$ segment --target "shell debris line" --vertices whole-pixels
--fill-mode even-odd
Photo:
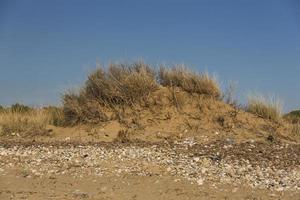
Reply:
[[[200,186],[206,183],[232,184],[237,186],[241,184],[245,184],[254,188],[265,188],[277,191],[296,191],[300,189],[300,173],[299,166],[300,158],[298,146],[282,144],[275,144],[267,146],[263,144],[250,142],[242,144],[230,144],[219,142],[207,145],[202,145],[189,141],[176,144],[150,145],[151,144],[126,144],[116,143],[108,145],[104,144],[79,145],[67,144],[9,145],[0,145],[0,175],[3,176],[10,170],[15,169],[22,169],[19,175],[27,178],[40,177],[49,177],[59,175],[67,175],[78,178],[82,178],[88,175],[93,175],[97,176],[130,174],[140,176],[159,176],[168,175],[187,180]]]

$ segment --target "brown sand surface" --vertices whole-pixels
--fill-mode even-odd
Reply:
[[[292,199],[299,199],[299,192],[281,192],[271,191],[264,189],[254,189],[243,186],[221,185],[217,184],[214,186],[210,184],[205,184],[200,186],[171,176],[163,176],[145,177],[129,175],[94,177],[96,176],[88,176],[80,178],[73,178],[69,176],[54,176],[50,178],[31,178],[17,177],[15,173],[11,172],[0,179],[0,199],[4,200],[9,199],[28,199],[32,200],[47,199],[96,199],[103,200],[114,199],[147,200],[160,199],[164,200],[171,199],[175,200],[194,199],[245,199],[249,200],[264,199]]]

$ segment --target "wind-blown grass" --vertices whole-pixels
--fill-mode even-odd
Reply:
[[[282,116],[282,105],[281,101],[273,97],[273,98],[270,97],[268,98],[261,95],[253,95],[248,97],[248,103],[246,109],[247,111],[263,118],[278,122],[279,121],[281,120]]]
[[[176,66],[172,68],[161,67],[159,73],[159,77],[160,83],[164,86],[172,86],[179,87],[186,91],[190,93],[194,93],[203,94],[216,98],[219,98],[221,95],[221,91],[218,83],[215,77],[211,76],[207,73],[198,73],[191,71],[190,70],[183,66]]]
[[[104,111],[108,109],[112,110],[116,110],[123,106],[133,107],[138,104],[141,105],[145,105],[152,93],[162,86],[169,87],[178,87],[190,93],[196,93],[210,96],[214,98],[219,98],[221,93],[218,83],[214,78],[206,73],[195,73],[185,68],[176,67],[169,69],[162,67],[158,73],[149,65],[142,62],[128,63],[110,64],[108,68],[100,67],[89,75],[87,80],[79,92],[67,92],[63,97],[63,108],[65,123],[72,125],[79,123],[95,123],[107,121],[109,118]]]
[[[298,124],[296,123],[300,124],[300,110],[294,110],[296,111],[292,111],[289,113],[284,115],[284,119],[285,119],[290,122],[294,124]]]
[[[89,98],[95,99],[101,103],[109,106],[113,106],[117,104],[125,104],[129,105],[134,103],[148,96],[152,92],[156,90],[158,86],[155,75],[155,71],[150,68],[150,66],[142,62],[138,62],[131,64],[110,64],[108,69],[106,71],[103,67],[99,68],[88,76],[88,79],[84,88],[84,94]]]
[[[61,108],[56,107],[52,106],[43,108],[34,108],[17,103],[9,107],[2,107],[0,114],[0,135],[4,135],[8,136],[15,135],[20,135],[25,136],[32,135],[30,136],[37,135],[47,135],[48,133],[47,129],[47,125],[63,125],[63,117]]]
[[[46,134],[46,130],[45,128],[47,124],[49,124],[51,117],[49,113],[44,110],[40,109],[34,109],[25,113],[23,112],[19,112],[8,110],[5,111],[0,113],[0,134],[5,135],[25,134],[26,135],[42,135]]]

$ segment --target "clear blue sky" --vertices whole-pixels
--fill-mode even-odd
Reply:
[[[18,0],[0,0],[0,104],[8,105],[17,101],[32,105],[59,104],[61,94],[65,89],[77,87],[83,82],[88,72],[95,67],[97,61],[104,63],[111,61],[130,61],[142,58],[149,63],[184,63],[200,71],[205,70],[217,74],[222,85],[235,80],[238,84],[238,96],[241,102],[245,102],[245,96],[254,91],[279,96],[284,100],[286,111],[300,107],[300,1],[294,0],[225,0],[139,0],[135,1],[127,0],[80,1],[70,0]]]

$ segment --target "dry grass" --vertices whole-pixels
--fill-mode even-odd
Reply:
[[[106,70],[102,67],[98,69],[94,72],[90,74],[86,83],[85,89],[85,95],[89,98],[95,99],[105,106],[113,106],[121,104],[132,105],[138,101],[142,100],[148,96],[152,92],[156,90],[158,86],[156,82],[155,72],[146,64],[142,62],[137,62],[132,64],[110,64],[108,70]]]
[[[300,136],[300,110],[295,110],[288,113],[283,116],[283,117],[288,125],[288,126],[290,129],[291,134],[298,137]]]
[[[10,110],[6,110],[6,111],[0,113],[0,134],[5,135],[13,135],[18,134],[23,135],[42,135],[47,133],[46,128],[45,130],[46,125],[50,123],[51,119],[52,119],[50,113],[42,109],[33,109],[33,110],[26,112],[18,112]]]
[[[291,124],[292,128],[291,129],[292,134],[293,134],[299,137],[300,135],[300,124],[298,123],[294,124]]]
[[[182,108],[184,105],[186,101],[186,98],[180,89],[175,87],[171,87],[173,88],[170,88],[171,94],[170,99],[169,99],[171,103],[175,106],[176,106],[177,110],[183,109]]]
[[[287,114],[286,114],[283,116],[285,120],[286,120],[291,123],[296,124],[296,123],[300,124],[300,110],[296,110],[291,112]]]
[[[80,123],[97,123],[109,120],[111,118],[107,114],[108,110],[116,114],[126,107],[145,106],[149,106],[149,101],[151,94],[157,90],[161,85],[173,89],[178,88],[189,93],[195,93],[208,96],[214,98],[218,98],[222,95],[219,86],[215,78],[210,76],[206,73],[195,73],[185,68],[176,67],[169,69],[162,67],[158,73],[148,65],[142,62],[137,62],[129,64],[125,63],[117,64],[114,63],[109,65],[108,68],[100,67],[89,75],[85,84],[78,93],[69,92],[64,95],[63,100],[63,111],[66,124],[73,125]],[[180,94],[173,92],[172,101],[179,110],[183,105]]]
[[[246,109],[247,111],[263,118],[277,122],[278,122],[281,120],[282,116],[282,102],[275,98],[267,98],[260,95],[253,95],[248,97],[248,103]]]
[[[63,126],[64,124],[64,116],[62,108],[53,106],[47,106],[49,107],[44,107],[43,110],[49,117],[49,124],[56,126]]]
[[[236,108],[238,108],[239,107],[238,102],[236,98],[236,95],[235,94],[237,90],[237,83],[233,82],[229,82],[228,86],[227,87],[222,95],[222,98],[224,102]]]
[[[66,94],[65,94],[63,98],[63,102],[64,106],[63,108],[64,124],[69,125],[74,125],[80,123],[97,123],[101,122],[106,121],[108,120],[108,116],[103,111],[103,106],[97,101],[93,99],[89,99],[83,94],[77,94],[70,92]]]
[[[137,103],[141,103],[146,102],[151,92],[155,91],[158,87],[156,80],[156,73],[146,64],[142,62],[137,62],[132,64],[110,64],[108,68],[100,67],[95,71],[89,75],[87,80],[84,86],[78,94],[73,92],[65,94],[63,98],[63,103],[64,105],[63,110],[66,123],[72,125],[79,123],[95,123],[107,121],[108,117],[103,110],[109,108],[113,110],[119,109],[120,106],[133,106]]]
[[[219,98],[221,95],[221,91],[218,83],[215,77],[211,76],[207,73],[198,73],[191,71],[185,67],[183,66],[176,66],[172,68],[167,68],[162,66],[160,69],[159,73],[159,77],[160,83],[164,86],[168,86],[173,87],[173,86],[182,88],[184,90],[190,93],[194,93],[203,94],[216,98]]]
[[[49,131],[45,130],[47,125],[52,125],[59,126],[63,125],[64,120],[62,110],[61,108],[52,106],[41,108],[33,108],[18,103],[6,108],[2,108],[0,112],[0,135],[8,135],[6,136],[15,135],[20,135],[24,136],[33,135],[47,135]]]

